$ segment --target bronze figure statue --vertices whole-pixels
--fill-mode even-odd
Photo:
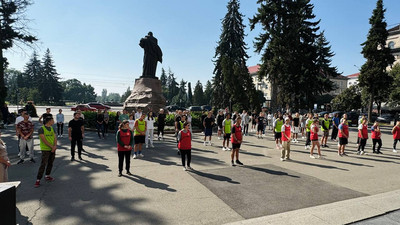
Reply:
[[[156,78],[155,75],[156,71],[157,63],[158,62],[162,63],[162,52],[159,46],[158,47],[158,42],[156,38],[154,37],[152,32],[149,32],[145,37],[141,39],[139,44],[144,50],[143,69],[142,78]]]

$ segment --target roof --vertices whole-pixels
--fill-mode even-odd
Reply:
[[[396,25],[398,26],[393,27],[388,30],[389,34],[391,32],[400,31],[400,25]]]
[[[351,79],[358,78],[360,74],[361,73],[357,73],[353,74],[346,76],[347,78]]]
[[[330,79],[333,79],[346,80],[350,78],[342,75],[339,75],[335,77],[330,77]]]
[[[248,70],[250,74],[254,74],[258,72],[260,68],[260,65],[255,65],[257,66],[252,66],[248,67]]]

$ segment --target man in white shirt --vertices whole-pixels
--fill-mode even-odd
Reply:
[[[142,109],[140,108],[138,108],[136,113],[135,114],[135,120],[139,119],[141,117],[142,113]]]
[[[20,152],[20,148],[19,145],[21,136],[20,135],[17,129],[17,124],[21,122],[22,121],[24,121],[23,113],[27,113],[28,112],[24,109],[20,109],[19,112],[19,116],[16,118],[15,123],[15,127],[16,135],[18,138],[18,151]],[[32,119],[30,115],[28,121],[32,122]],[[18,153],[18,157],[20,154],[20,153]]]

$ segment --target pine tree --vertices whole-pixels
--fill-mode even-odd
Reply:
[[[168,94],[168,86],[167,88],[168,79],[166,73],[166,71],[162,67],[160,79],[161,83],[161,90],[164,97],[167,98]]]
[[[44,78],[45,83],[43,83],[43,87],[40,87],[38,90],[40,91],[41,99],[45,101],[47,103],[51,102],[55,103],[59,103],[61,101],[63,89],[59,80],[60,80],[59,75],[56,70],[54,64],[51,54],[49,49],[47,49],[43,59],[42,73],[42,77]]]
[[[168,93],[167,98],[166,96],[168,102],[172,102],[173,97],[177,96],[179,92],[178,82],[177,84],[176,79],[174,74],[169,68],[167,80]]]
[[[29,34],[26,21],[27,21],[24,16],[26,9],[31,3],[27,0],[0,0],[0,105],[4,105],[4,102],[7,95],[7,91],[4,82],[4,78],[7,62],[7,60],[4,56],[4,52],[8,49],[12,48],[16,41],[25,44],[31,44],[38,39],[34,36]]]
[[[204,96],[203,87],[200,81],[197,81],[197,82],[194,89],[193,98],[193,105],[199,106],[203,105],[204,101]]]
[[[42,74],[42,66],[37,54],[35,50],[32,56],[28,63],[25,66],[24,73],[23,71],[23,76],[24,84],[20,87],[18,88],[27,88],[28,90],[34,88],[38,90],[42,89],[43,90],[46,86],[45,82],[46,82]],[[35,96],[37,101],[41,102],[43,101],[41,93],[37,96]],[[25,99],[28,100],[32,100],[30,99]]]
[[[191,82],[188,82],[188,104],[190,107],[193,103],[193,96],[191,86]]]
[[[121,103],[125,102],[127,98],[131,95],[131,91],[129,86],[126,91],[121,97],[120,101]]]
[[[178,106],[183,107],[187,105],[187,101],[186,86],[186,82],[182,79],[180,83],[179,90],[177,95],[173,97],[172,103],[175,104],[180,105]]]
[[[206,105],[210,105],[212,102],[213,92],[212,85],[210,81],[207,81],[204,92],[204,102]]]
[[[385,101],[388,99],[390,92],[386,91],[391,84],[392,84],[393,78],[389,76],[386,70],[387,66],[392,64],[394,61],[393,55],[391,55],[390,50],[386,45],[386,41],[388,36],[387,26],[384,15],[385,11],[382,0],[378,0],[375,8],[369,22],[371,25],[366,42],[362,44],[363,48],[362,53],[366,61],[364,65],[361,68],[359,79],[359,86],[364,90],[363,93],[366,93],[369,100],[368,103],[368,117],[371,123],[373,122],[371,117],[373,104],[376,101],[380,106],[380,102]]]
[[[103,103],[107,101],[107,89],[102,89],[101,99],[101,103],[102,101]]]
[[[243,23],[243,16],[239,11],[240,5],[237,0],[229,0],[227,7],[227,13],[222,21],[222,30],[214,58],[215,67],[212,87],[213,91],[213,105],[219,108],[225,108],[231,101],[237,104],[239,108],[244,109],[251,107],[250,103],[258,102],[258,98],[252,99],[255,95],[256,92],[253,84],[249,85],[248,80],[252,81],[246,65],[246,62],[249,57],[246,52],[247,48],[246,44],[244,41],[245,34],[244,33],[245,26]]]

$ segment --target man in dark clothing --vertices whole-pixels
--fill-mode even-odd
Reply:
[[[217,116],[218,133],[218,138],[219,140],[223,139],[222,136],[223,130],[222,132],[223,122],[225,118],[225,117],[222,110],[220,110],[218,115]]]
[[[98,110],[98,113],[96,119],[96,126],[99,138],[100,139],[105,139],[104,130],[104,114],[100,111],[102,110]],[[100,132],[102,133],[102,137],[100,136]]]
[[[75,149],[76,143],[78,146],[78,157],[81,161],[82,160],[81,156],[82,150],[82,141],[84,137],[84,123],[82,119],[80,119],[80,114],[75,112],[73,120],[70,121],[68,127],[69,140],[71,141],[71,161],[74,161]]]
[[[52,114],[49,112],[51,112],[51,108],[46,108],[46,113],[42,114],[39,119],[39,121],[42,125],[43,124],[42,120],[44,120],[48,117],[49,117],[53,118]]]
[[[164,112],[164,109],[160,109],[160,112],[157,118],[158,129],[157,130],[158,136],[158,140],[163,140],[164,131],[166,115]],[[160,132],[161,134],[163,136],[160,136]]]
[[[209,145],[211,146],[212,145],[211,141],[212,133],[212,128],[214,124],[215,119],[212,117],[212,113],[213,112],[209,111],[206,118],[204,118],[203,123],[204,128],[205,126],[204,133],[204,146]],[[209,137],[209,141],[207,143],[206,140],[207,135]]]

